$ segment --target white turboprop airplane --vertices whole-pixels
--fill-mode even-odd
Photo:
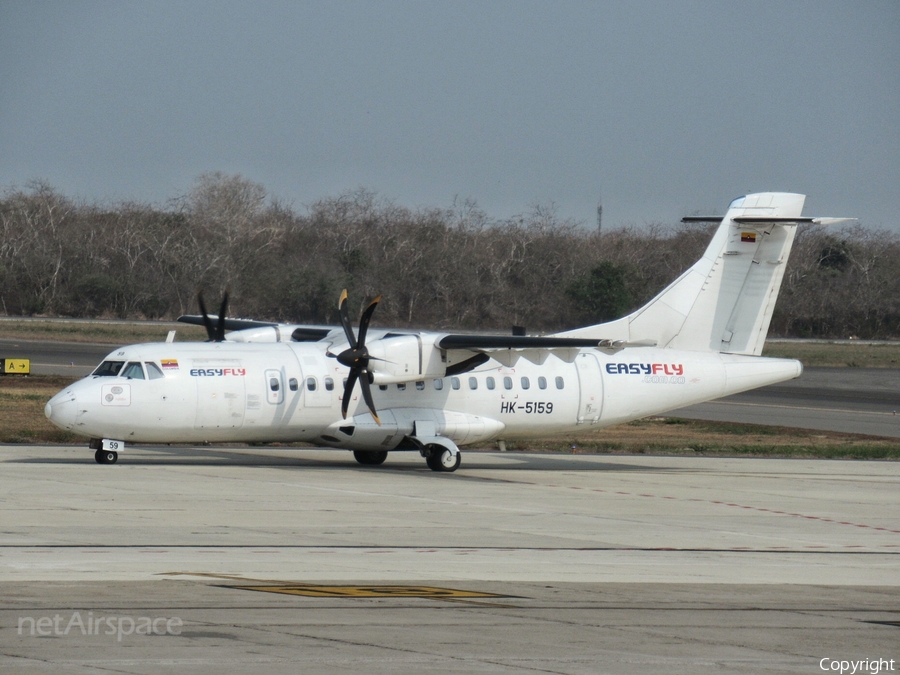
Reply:
[[[803,370],[800,361],[760,357],[797,224],[843,220],[800,217],[805,196],[791,193],[760,193],[734,199],[724,217],[684,219],[721,222],[702,258],[646,305],[622,319],[547,336],[485,336],[402,330],[367,329],[380,296],[367,306],[355,335],[348,318],[346,290],[340,298],[341,328],[271,324],[224,319],[227,297],[214,323],[201,303],[202,316],[181,319],[206,324],[210,342],[133,344],[113,351],[90,376],[71,384],[47,402],[45,414],[58,427],[89,438],[97,463],[114,463],[126,444],[301,441],[353,452],[359,464],[380,465],[391,451],[418,451],[434,471],[454,471],[460,466],[462,445],[577,432],[584,428],[609,426],[798,377]]]

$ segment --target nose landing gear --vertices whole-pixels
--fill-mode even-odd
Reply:
[[[100,464],[112,464],[116,463],[118,457],[117,452],[100,449],[95,452],[95,461]]]

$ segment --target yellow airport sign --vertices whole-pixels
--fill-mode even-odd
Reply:
[[[2,359],[2,374],[30,374],[30,359]]]

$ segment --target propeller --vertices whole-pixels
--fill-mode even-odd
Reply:
[[[357,380],[359,380],[365,402],[376,422],[380,427],[381,423],[376,411],[370,387],[369,361],[376,359],[370,356],[365,345],[365,340],[370,320],[378,303],[381,299],[381,294],[372,300],[364,311],[360,320],[358,339],[354,334],[347,310],[348,296],[347,290],[343,289],[339,302],[339,310],[342,326],[349,345],[349,348],[336,355],[328,354],[350,369],[344,390],[341,409],[343,417],[347,417],[348,406]]]
[[[198,291],[198,303],[202,314],[203,322],[207,332],[209,342],[221,342],[225,341],[225,320],[229,294],[227,289],[224,294],[217,318],[217,322],[214,327],[212,320],[208,314],[202,295],[202,291]]]

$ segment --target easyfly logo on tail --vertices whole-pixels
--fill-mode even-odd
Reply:
[[[684,368],[683,364],[650,363],[607,363],[605,367],[608,374],[655,375],[684,375]]]

